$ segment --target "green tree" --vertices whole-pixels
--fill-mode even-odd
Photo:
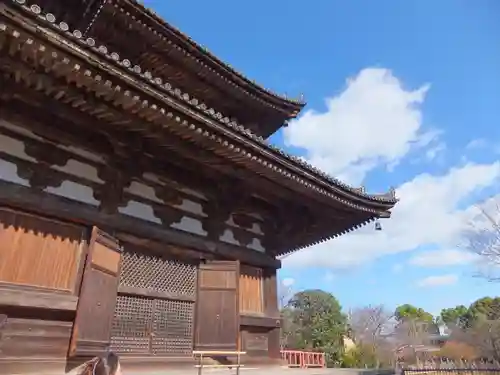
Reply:
[[[304,349],[309,350],[322,351],[326,353],[327,363],[330,367],[339,363],[344,349],[343,342],[343,338],[346,332],[346,316],[342,313],[340,304],[336,298],[330,293],[320,290],[306,290],[301,292],[296,293],[291,299],[286,310],[286,314],[289,320],[288,324],[293,331],[289,338],[289,348],[292,344],[297,349]]]
[[[500,320],[500,297],[494,297],[496,298],[488,297],[484,297],[472,303],[469,308],[468,314],[470,319],[475,320],[479,319],[494,320]]]
[[[442,321],[449,326],[462,326],[466,325],[469,317],[469,310],[466,306],[462,305],[457,306],[452,308],[446,308],[441,310],[440,315]]]
[[[433,322],[433,315],[420,308],[418,308],[410,304],[405,304],[397,307],[395,311],[395,318],[400,322],[407,320],[411,320],[425,322]]]
[[[447,319],[452,322],[458,315],[459,319],[459,324],[452,327],[452,340],[459,343],[468,345],[474,349],[480,357],[500,362],[500,297],[484,297],[474,302],[466,309],[465,314],[463,306],[458,306],[457,308],[445,309],[442,313],[443,320]]]

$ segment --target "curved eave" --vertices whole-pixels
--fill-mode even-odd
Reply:
[[[164,36],[176,42],[179,47],[191,54],[193,58],[206,65],[211,68],[224,78],[232,83],[257,96],[262,100],[270,103],[280,108],[282,112],[286,113],[288,118],[292,118],[296,117],[306,104],[305,101],[288,98],[282,95],[273,92],[267,89],[246,77],[227,64],[222,61],[213,54],[186,35],[168,23],[160,17],[153,11],[147,8],[136,0],[110,0],[110,3],[123,4],[127,4],[138,13],[142,13],[146,23],[152,31],[155,26],[159,27]]]
[[[371,217],[342,231],[332,233],[325,237],[320,238],[315,241],[289,249],[283,250],[277,253],[276,255],[280,260],[297,251],[329,241],[354,231],[376,220],[378,217]]]
[[[231,141],[244,144],[249,151],[238,148],[239,151],[251,159],[256,169],[265,170],[276,178],[277,174],[283,177],[287,184],[291,181],[298,185],[329,198],[335,198],[338,202],[349,205],[352,203],[361,209],[367,208],[373,212],[385,213],[393,207],[397,201],[393,190],[385,194],[367,194],[363,188],[354,188],[330,176],[299,158],[291,155],[276,147],[269,145],[263,138],[256,135],[237,123],[226,118],[210,108],[202,108],[193,102],[193,98],[186,97],[180,92],[176,95],[173,89],[166,90],[164,86],[147,72],[135,71],[130,61],[126,60],[121,61],[116,53],[108,51],[104,46],[98,47],[88,41],[92,38],[85,40],[81,38],[81,32],[77,30],[72,32],[68,29],[68,25],[63,22],[64,28],[47,19],[44,15],[43,10],[36,6],[27,7],[18,2],[20,0],[11,0],[27,12],[36,18],[37,20],[51,26],[51,29],[73,41],[77,42],[79,46],[95,53],[97,58],[102,58],[109,63],[114,65],[126,74],[131,74],[147,83],[151,90],[155,92],[166,92],[197,111],[211,127]],[[155,112],[160,110],[155,104]]]
[[[296,164],[293,170],[295,174],[303,177],[301,183],[306,187],[315,190],[318,188],[323,191],[330,193],[339,198],[339,201],[344,203],[348,202],[353,203],[357,206],[364,207],[380,212],[379,217],[390,217],[389,211],[393,208],[398,201],[392,188],[388,193],[382,194],[372,194],[366,193],[364,189],[351,187],[339,181],[325,180],[322,175],[311,173],[311,170]],[[281,173],[287,176],[286,172]],[[283,159],[282,162],[288,161]]]

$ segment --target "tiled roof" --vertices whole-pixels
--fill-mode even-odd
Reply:
[[[216,122],[245,137],[249,140],[266,148],[275,158],[279,158],[281,166],[266,161],[255,155],[249,155],[255,161],[308,187],[348,205],[353,205],[350,201],[360,199],[391,206],[397,202],[394,189],[390,189],[386,194],[368,194],[363,187],[358,188],[352,187],[329,175],[301,159],[286,152],[268,143],[265,139],[256,135],[241,125],[213,109],[208,107],[195,98],[157,77],[153,77],[149,71],[143,71],[141,67],[126,59],[121,59],[116,52],[109,51],[107,47],[103,45],[97,46],[93,38],[85,38],[82,31],[78,30],[71,31],[69,25],[63,21],[57,22],[54,15],[49,13],[44,14],[41,8],[35,4],[27,7],[26,0],[10,0],[15,4],[22,6],[22,9],[37,17],[39,21],[43,22],[72,40],[100,55],[105,60],[139,78],[156,90],[174,97],[195,110],[199,111]],[[299,174],[290,173],[289,169]]]

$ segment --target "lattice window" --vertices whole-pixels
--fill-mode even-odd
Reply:
[[[150,336],[154,302],[153,300],[140,297],[124,296],[118,296],[115,311],[115,316],[113,320],[111,344],[112,350],[121,353],[149,353],[150,349]]]
[[[157,300],[156,303],[153,324],[153,330],[155,334],[152,341],[152,350],[154,354],[173,355],[191,355],[193,348],[194,302],[163,300]]]
[[[196,280],[197,270],[195,265],[168,260],[136,252],[124,252],[123,257],[122,268],[120,280],[120,285],[139,288],[155,290],[156,291],[191,296],[195,296],[196,292]]]
[[[133,296],[118,296],[112,335],[112,346],[115,351],[126,354],[150,354],[162,356],[177,356],[192,355],[193,345],[193,334],[195,303],[191,301],[168,299],[170,295],[190,297],[194,299],[197,287],[197,267],[192,264],[182,263],[127,249],[123,255],[120,279],[120,285],[137,289],[137,294]],[[164,298],[141,296],[145,289],[166,294]]]

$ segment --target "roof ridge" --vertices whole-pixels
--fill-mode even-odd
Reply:
[[[303,106],[307,104],[304,99],[300,95],[298,99],[290,98],[285,94],[281,94],[267,88],[253,80],[247,77],[229,64],[224,62],[214,54],[205,46],[198,43],[188,35],[179,30],[178,28],[167,22],[152,9],[146,7],[141,0],[127,0],[142,9],[146,13],[162,24],[165,27],[187,42],[191,44],[191,47],[197,49],[211,59],[215,63],[219,65],[230,73],[235,75],[239,79],[243,81],[244,83],[253,85],[256,88],[279,99],[294,105],[299,105]]]
[[[147,82],[158,89],[165,92],[191,106],[217,122],[222,124],[243,135],[255,142],[271,150],[286,159],[298,165],[303,168],[305,172],[313,174],[313,177],[319,178],[337,187],[366,199],[382,203],[395,203],[398,201],[395,195],[395,188],[390,188],[388,192],[381,194],[367,194],[364,187],[353,187],[326,173],[306,162],[300,157],[294,156],[271,144],[262,137],[255,134],[243,126],[225,116],[221,113],[212,108],[208,108],[204,103],[199,103],[198,99],[186,93],[182,93],[180,89],[173,88],[171,84],[167,82],[163,83],[162,79],[158,77],[153,77],[149,71],[143,72],[140,66],[136,65],[132,66],[131,60],[125,59],[121,60],[117,52],[109,52],[106,46],[102,45],[97,47],[94,39],[89,37],[83,40],[83,33],[79,30],[70,31],[69,25],[63,21],[56,25],[56,19],[54,15],[50,13],[43,14],[42,8],[35,4],[30,6],[26,5],[26,0],[12,0],[10,1],[20,6],[25,11],[32,13],[40,20],[49,24],[52,28],[62,32],[68,37],[79,42],[83,46],[89,47],[95,52],[121,68],[124,68]]]

